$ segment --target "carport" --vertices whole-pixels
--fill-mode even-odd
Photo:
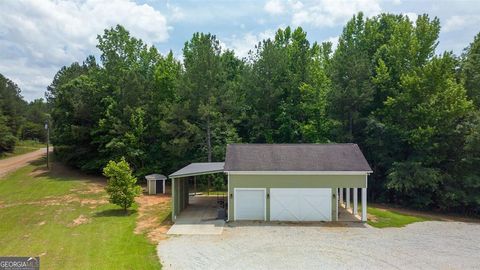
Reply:
[[[177,216],[188,206],[190,202],[189,195],[189,188],[188,181],[191,180],[195,181],[196,176],[209,174],[220,173],[224,173],[224,162],[208,162],[206,163],[192,163],[173,173],[169,177],[172,181],[172,220],[175,221],[177,220]]]

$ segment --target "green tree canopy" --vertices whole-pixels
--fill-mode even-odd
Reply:
[[[479,171],[480,165],[479,147],[478,74],[480,64],[478,35],[459,59],[451,53],[437,53],[440,20],[424,14],[413,20],[404,15],[384,14],[368,18],[359,13],[346,23],[335,50],[330,43],[311,42],[302,28],[284,28],[278,30],[273,38],[263,40],[254,47],[246,58],[238,58],[234,51],[223,48],[215,35],[208,33],[196,33],[184,44],[182,61],[176,60],[172,52],[163,55],[155,48],[134,37],[122,25],[107,29],[98,37],[99,59],[90,56],[82,63],[75,63],[59,71],[48,89],[47,100],[53,122],[53,143],[60,159],[84,170],[98,172],[110,161],[125,157],[135,175],[140,176],[154,172],[169,173],[193,161],[220,161],[224,159],[226,144],[235,142],[256,143],[300,143],[355,142],[361,147],[374,171],[369,180],[369,196],[372,201],[392,202],[418,208],[433,207],[450,211],[480,213]],[[33,101],[21,120],[12,120],[6,105],[2,105],[3,121],[9,128],[0,128],[0,133],[16,136],[20,129],[14,127],[23,121],[41,122],[43,105]],[[10,84],[8,98],[13,101],[19,90]],[[35,126],[20,124],[25,132],[35,131]]]

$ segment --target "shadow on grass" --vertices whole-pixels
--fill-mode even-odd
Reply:
[[[133,215],[137,213],[137,210],[133,209],[128,209],[130,210],[125,211],[122,209],[107,209],[109,210],[105,210],[95,213],[94,217],[125,217]]]
[[[78,169],[69,167],[57,161],[56,162],[52,154],[49,164],[49,168],[47,168],[46,163],[46,157],[43,157],[30,162],[29,164],[37,167],[31,172],[34,177],[48,177],[54,180],[63,181],[74,181],[81,180],[103,184],[106,184],[106,180],[103,176],[88,174],[83,172]]]
[[[46,157],[42,157],[40,158],[29,162],[29,164],[36,166],[38,166],[40,167],[36,169],[46,169]]]

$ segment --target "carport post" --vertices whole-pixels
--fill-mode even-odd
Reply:
[[[343,188],[340,188],[340,192],[339,199],[340,205],[343,204]]]
[[[171,180],[171,186],[172,198],[171,203],[172,201],[172,221],[175,221],[175,202],[176,198],[175,195],[176,197],[175,190],[175,182],[173,177]]]
[[[336,203],[336,217],[335,221],[338,221],[339,213],[339,188],[337,188],[336,191],[337,200]]]
[[[353,215],[357,215],[358,213],[358,190],[357,188],[353,188]]]
[[[346,209],[350,209],[350,188],[346,188]]]
[[[367,188],[362,188],[362,221],[365,222],[367,221]]]
[[[193,176],[194,182],[194,195],[197,195],[197,187],[196,176]]]

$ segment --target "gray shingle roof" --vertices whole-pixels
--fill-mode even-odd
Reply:
[[[368,172],[372,171],[363,154],[357,144],[347,143],[349,144],[231,144],[227,146],[225,166],[225,171],[355,171]]]
[[[174,178],[191,176],[221,172],[225,171],[224,170],[224,162],[208,162],[206,163],[192,163],[173,173],[169,175],[170,178]]]

